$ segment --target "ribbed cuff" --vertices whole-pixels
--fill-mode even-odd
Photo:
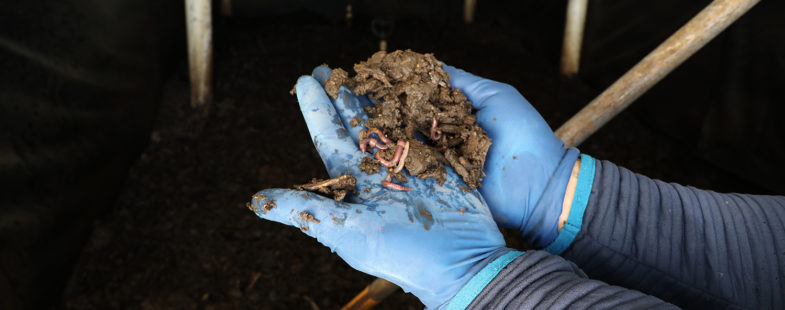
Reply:
[[[567,221],[555,240],[543,250],[556,255],[560,254],[568,248],[582,227],[583,216],[587,206],[593,185],[595,173],[595,159],[585,154],[580,154],[581,162],[577,184]]]
[[[503,255],[487,265],[469,280],[458,292],[452,299],[447,306],[446,309],[452,310],[457,309],[466,309],[471,303],[482,291],[499,273],[504,267],[524,253],[519,251],[512,251]]]

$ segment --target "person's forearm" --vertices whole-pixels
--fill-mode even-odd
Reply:
[[[582,271],[572,263],[543,251],[528,251],[508,264],[474,299],[469,305],[468,309],[671,309],[676,307],[654,297],[635,291],[616,286],[612,286],[600,281],[588,279]]]
[[[562,212],[559,218],[558,231],[561,231],[568,219],[569,214],[571,209],[579,175],[581,159],[580,161],[580,157],[575,163],[572,170],[567,186],[565,193],[564,199],[562,205]]]
[[[657,296],[683,307],[719,307],[738,306],[748,308],[782,308],[785,304],[785,206],[785,197],[716,193],[650,179],[605,161],[596,161],[596,173],[580,231],[563,255],[578,264],[590,277]]]

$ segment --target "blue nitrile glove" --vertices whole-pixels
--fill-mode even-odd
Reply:
[[[565,149],[562,141],[558,139],[543,118],[515,88],[509,85],[475,76],[460,69],[445,65],[445,70],[450,76],[450,86],[460,89],[478,110],[477,115],[477,122],[487,133],[492,140],[492,144],[486,157],[485,174],[480,191],[487,202],[496,221],[502,227],[519,229],[527,241],[536,248],[542,248],[550,244],[558,235],[558,220],[562,210],[562,203],[571,172],[579,154],[576,148]]]
[[[429,308],[444,306],[479,272],[488,264],[490,269],[515,252],[508,248],[481,195],[476,191],[466,192],[458,188],[466,183],[450,168],[443,186],[430,179],[425,180],[410,176],[404,185],[414,189],[407,192],[387,189],[380,185],[387,172],[368,175],[357,167],[365,155],[360,152],[356,138],[361,126],[352,128],[344,125],[357,116],[367,118],[360,105],[367,102],[366,97],[357,97],[345,88],[341,89],[339,98],[331,102],[319,81],[310,76],[302,76],[296,84],[297,98],[315,145],[331,177],[349,173],[357,178],[357,195],[349,194],[346,199],[348,203],[338,202],[312,193],[282,189],[266,189],[254,195],[252,206],[257,215],[263,218],[298,227],[335,252],[355,269],[391,281],[416,296]],[[314,73],[322,82],[329,73],[329,69],[318,67]],[[277,207],[271,208],[270,201],[274,201]]]

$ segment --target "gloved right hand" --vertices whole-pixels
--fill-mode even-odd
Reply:
[[[515,88],[509,85],[475,76],[460,69],[445,65],[452,87],[460,89],[473,102],[473,106],[478,109],[477,122],[493,140],[487,156],[484,171],[486,176],[483,180],[480,191],[488,204],[497,224],[503,227],[519,229],[526,240],[536,248],[543,248],[555,240],[558,234],[558,223],[566,188],[574,165],[579,154],[576,148],[565,149],[562,141],[558,139],[543,118]]]

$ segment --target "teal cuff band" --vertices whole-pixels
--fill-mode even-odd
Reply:
[[[471,279],[452,299],[446,308],[450,310],[457,309],[466,309],[471,303],[482,291],[498,274],[501,270],[518,257],[523,254],[523,252],[515,251],[511,251],[498,258],[486,266]]]
[[[559,255],[568,248],[582,227],[583,216],[587,206],[593,185],[595,173],[595,160],[587,154],[580,154],[581,162],[577,184],[567,221],[555,240],[543,250],[552,254]]]

